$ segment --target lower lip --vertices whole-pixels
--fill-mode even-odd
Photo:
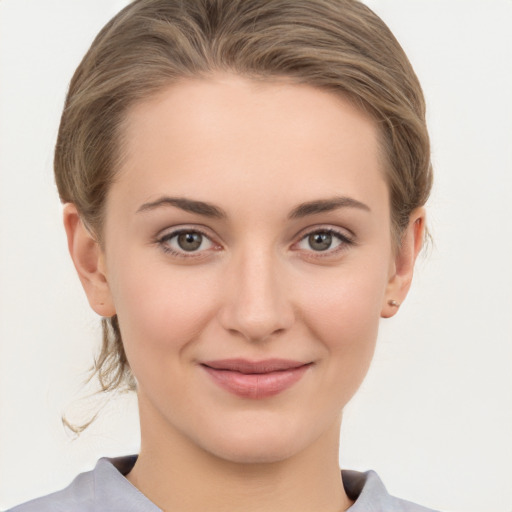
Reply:
[[[214,382],[222,388],[236,395],[244,398],[261,399],[277,395],[289,388],[299,381],[311,365],[307,364],[296,368],[259,374],[245,374],[240,372],[227,370],[218,370],[202,365],[204,369]]]

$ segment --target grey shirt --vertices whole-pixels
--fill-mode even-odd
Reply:
[[[94,470],[81,474],[66,488],[61,491],[36,499],[12,509],[7,512],[163,512],[124,477],[130,471],[136,460],[136,455],[112,459],[102,458],[98,462]],[[347,512],[436,512],[431,510],[401,499],[396,498],[388,494],[381,480],[373,470],[363,473],[354,471],[342,470],[342,476],[343,484],[348,496],[356,502],[349,508]]]

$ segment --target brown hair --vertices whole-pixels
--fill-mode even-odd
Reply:
[[[389,185],[393,231],[398,238],[407,224],[412,211],[426,202],[432,183],[429,141],[425,119],[425,103],[419,82],[403,50],[383,21],[366,6],[356,0],[136,0],[114,17],[99,33],[73,76],[61,121],[55,153],[55,176],[61,200],[75,204],[84,222],[102,244],[102,222],[106,197],[122,157],[120,133],[127,111],[137,102],[184,78],[206,76],[216,71],[225,71],[257,79],[285,78],[342,94],[373,116],[379,126],[387,180]],[[114,317],[103,320],[103,345],[94,369],[105,392],[124,386],[133,389],[134,383],[123,348],[118,320]]]

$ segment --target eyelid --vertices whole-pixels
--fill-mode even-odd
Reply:
[[[197,258],[206,257],[212,250],[217,251],[223,248],[222,244],[216,241],[217,237],[211,234],[208,229],[200,225],[182,225],[165,228],[158,233],[154,238],[154,243],[158,245],[164,252],[180,258]],[[328,249],[324,251],[320,251],[299,249],[295,250],[309,253],[309,257],[319,258],[332,256],[356,244],[355,234],[347,228],[334,227],[331,225],[316,225],[303,229],[296,237],[291,247],[292,249],[300,243],[307,237],[317,233],[329,233],[338,239],[340,243],[333,249]],[[165,243],[165,242],[183,233],[198,233],[210,241],[213,247],[197,251],[174,250]]]
[[[175,250],[165,243],[184,233],[198,233],[208,240],[212,245],[214,250],[218,250],[222,247],[207,230],[200,226],[195,225],[193,226],[182,225],[167,228],[161,231],[155,236],[154,241],[165,253],[170,254],[179,258],[198,258],[205,257],[212,249],[211,248],[195,251]]]
[[[355,235],[350,229],[334,227],[331,225],[319,225],[317,226],[309,227],[301,231],[297,236],[297,241],[292,244],[292,248],[300,243],[313,234],[318,233],[330,233],[340,241],[339,245],[333,249],[328,249],[324,251],[315,251],[312,249],[308,250],[298,249],[299,250],[307,252],[309,256],[316,258],[329,257],[347,249],[351,246],[356,245],[356,240]]]

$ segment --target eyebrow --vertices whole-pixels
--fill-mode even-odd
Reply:
[[[146,203],[139,207],[136,213],[150,211],[163,206],[173,206],[188,212],[211,218],[222,219],[226,219],[227,215],[224,210],[210,203],[206,202],[177,197],[164,196],[154,201]],[[341,208],[354,208],[366,211],[371,211],[367,205],[350,197],[341,196],[328,199],[318,200],[303,203],[294,208],[287,217],[290,219],[299,219],[311,215],[332,211]]]
[[[359,201],[349,197],[341,196],[323,200],[317,200],[303,203],[294,208],[289,215],[289,219],[297,219],[316,214],[332,211],[341,208],[354,208],[370,212],[369,206]]]
[[[211,218],[223,219],[227,218],[227,214],[220,208],[211,204],[206,202],[177,197],[172,197],[164,196],[152,202],[143,204],[137,211],[136,213],[148,211],[164,206],[173,206],[188,212],[197,214]]]

